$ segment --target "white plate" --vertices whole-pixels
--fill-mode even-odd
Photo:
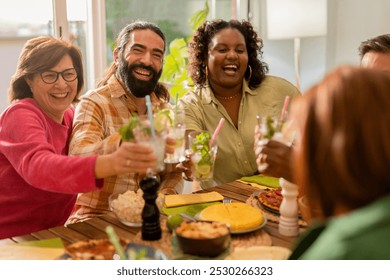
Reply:
[[[251,247],[237,247],[224,259],[229,260],[287,260],[291,253],[291,251],[285,247],[275,246],[253,246]]]

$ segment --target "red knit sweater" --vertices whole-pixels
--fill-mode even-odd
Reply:
[[[96,156],[80,157],[68,157],[68,140],[71,134],[74,109],[70,108],[65,113],[62,125],[57,123],[40,110],[33,99],[28,98],[17,102],[6,109],[0,117],[0,239],[24,234],[64,224],[72,210],[78,193],[91,191],[102,187],[103,180],[95,180],[94,171]]]

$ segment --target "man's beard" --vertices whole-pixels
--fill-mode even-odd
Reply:
[[[122,60],[118,67],[119,74],[121,79],[124,83],[126,89],[138,98],[141,98],[151,94],[155,89],[159,79],[162,73],[162,69],[158,72],[150,66],[147,66],[140,63],[136,64],[129,65],[127,61]],[[152,75],[151,79],[146,81],[138,79],[133,73],[134,68],[142,68],[150,71]]]

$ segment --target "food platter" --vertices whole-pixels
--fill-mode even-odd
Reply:
[[[243,234],[253,232],[258,230],[262,228],[266,225],[267,221],[266,217],[263,214],[263,221],[260,225],[256,226],[255,226],[251,228],[240,230],[231,230],[230,233],[233,234]]]
[[[213,205],[208,207],[204,209],[200,212],[195,215],[195,219],[206,221],[215,221],[227,224],[230,226],[230,234],[242,234],[251,232],[256,231],[262,228],[267,224],[267,220],[263,212],[258,209],[244,203],[234,202],[230,204],[225,204]]]
[[[276,215],[280,215],[280,212],[277,210],[271,208],[267,206],[262,203],[257,199],[257,203],[260,208],[272,213]]]
[[[261,208],[277,215],[279,215],[280,214],[279,209],[281,203],[283,199],[280,188],[276,189],[268,189],[260,191],[255,192],[254,195],[257,200],[258,203]]]
[[[59,258],[63,259],[88,260],[108,260],[113,259],[116,251],[115,248],[108,238],[103,239],[94,239],[79,241],[71,244],[65,247],[65,254]],[[120,238],[120,243],[123,247],[126,245],[126,241]]]
[[[90,239],[73,243],[65,247],[65,253],[57,259],[74,260],[112,260],[119,259],[119,257],[114,246],[109,239]],[[162,251],[154,249],[153,247],[147,245],[135,243],[127,243],[127,241],[123,239],[120,239],[120,243],[123,248],[126,255],[127,259],[131,260],[142,259],[147,259],[164,260],[168,259]]]
[[[142,212],[144,205],[143,193],[141,189],[135,192],[128,190],[123,193],[117,193],[111,194],[108,200],[110,209],[115,215],[118,220],[123,224],[130,227],[142,227]],[[157,206],[161,209],[163,202],[163,195],[159,194],[156,200]]]
[[[233,234],[243,234],[253,232],[258,230],[262,228],[266,225],[267,221],[267,219],[265,215],[263,215],[263,219],[262,223],[256,226],[245,229],[239,230],[234,230],[230,229],[230,233]],[[195,219],[199,219],[199,216],[200,212],[194,216]]]
[[[269,190],[261,190],[253,192],[253,195],[257,202],[258,207],[266,211],[279,216],[280,214],[279,208],[281,201],[280,202],[277,207],[275,206],[271,207],[262,202],[259,198],[259,194],[261,193],[263,194],[267,192]],[[301,215],[302,214],[298,213],[298,217],[301,218]],[[281,199],[283,198],[281,194]]]
[[[143,201],[141,195],[132,193],[131,195],[127,196],[131,192],[127,193],[122,194],[114,194],[110,195],[109,200],[109,205],[110,209],[115,215],[118,220],[123,224],[130,227],[142,227],[142,221],[141,214],[143,206]],[[125,200],[122,200],[124,196]],[[118,203],[114,203],[118,201]]]

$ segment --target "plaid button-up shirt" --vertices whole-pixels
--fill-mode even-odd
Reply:
[[[109,154],[116,150],[119,145],[121,137],[117,130],[123,125],[127,124],[132,115],[137,109],[134,101],[135,97],[128,95],[113,74],[106,85],[91,91],[82,96],[76,108],[70,145],[69,150],[69,155],[74,155]],[[138,181],[143,177],[133,173],[109,177],[104,179],[104,186],[101,190],[79,194],[74,211],[68,221],[70,223],[81,221],[99,215],[109,212],[108,200],[109,196],[113,193],[123,192],[127,190],[136,190],[139,188]],[[160,191],[168,193],[175,193],[175,188],[183,184],[181,172],[175,171],[159,173],[161,181]],[[152,103],[154,108],[164,106],[154,93],[151,96]]]

